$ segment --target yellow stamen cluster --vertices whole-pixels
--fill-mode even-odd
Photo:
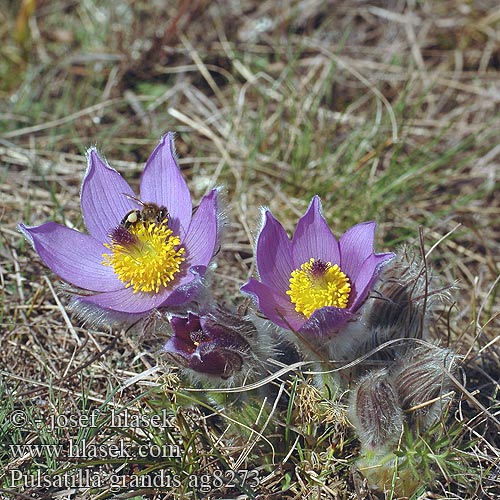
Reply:
[[[348,277],[342,272],[337,264],[333,265],[329,262],[325,262],[311,258],[309,261],[302,264],[300,268],[292,271],[289,281],[291,286],[286,293],[290,296],[290,300],[295,306],[295,310],[300,313],[309,318],[315,310],[327,306],[332,306],[340,308],[347,308],[351,287]]]
[[[150,221],[137,220],[128,230],[131,236],[130,241],[112,240],[111,244],[104,245],[113,252],[109,254],[103,254],[103,265],[111,266],[118,277],[128,287],[132,286],[135,292],[159,292],[160,288],[168,286],[179,272],[181,263],[186,259],[182,256],[185,250],[180,246],[180,237],[174,235],[172,230],[168,226],[166,222],[160,224]]]

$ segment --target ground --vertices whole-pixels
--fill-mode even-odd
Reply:
[[[500,122],[500,12],[495,1],[332,1],[298,0],[283,2],[185,0],[181,2],[32,0],[4,1],[0,16],[0,219],[0,391],[3,401],[0,411],[0,497],[8,498],[93,498],[318,498],[494,498],[500,490],[498,396],[500,373],[498,290]],[[253,245],[260,226],[261,206],[269,207],[290,233],[314,194],[321,195],[325,216],[337,237],[356,222],[377,221],[376,251],[394,251],[404,246],[417,254],[427,253],[428,268],[454,289],[433,330],[438,341],[460,355],[460,382],[440,439],[428,442],[429,476],[421,472],[413,492],[402,492],[396,483],[384,492],[370,487],[355,464],[359,449],[355,434],[342,416],[343,399],[317,421],[294,407],[294,398],[307,384],[300,374],[283,384],[287,398],[272,408],[230,412],[219,396],[190,392],[194,383],[172,368],[160,352],[165,332],[161,323],[142,331],[90,326],[66,312],[67,293],[16,228],[19,223],[35,225],[52,220],[84,231],[79,202],[80,185],[86,166],[85,151],[94,145],[136,190],[144,163],[164,132],[175,131],[178,161],[196,202],[214,186],[222,186],[227,223],[211,284],[219,303],[238,308],[244,302],[238,289],[255,271]],[[113,410],[126,415],[165,416],[163,425],[112,425]],[[217,480],[237,469],[249,471],[249,477],[224,490]],[[109,444],[134,445],[133,460],[120,450],[109,452]],[[54,456],[46,445],[63,445],[64,454]],[[68,453],[68,446],[77,443],[81,453]],[[166,447],[181,442],[182,454]],[[150,447],[140,458],[138,446]],[[25,443],[39,448],[17,450]]]

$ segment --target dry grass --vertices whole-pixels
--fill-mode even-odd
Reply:
[[[81,413],[95,407],[155,408],[168,405],[173,391],[157,392],[156,351],[161,345],[159,339],[142,340],[125,332],[86,329],[67,316],[56,278],[48,272],[15,228],[20,221],[35,225],[52,219],[82,229],[78,192],[85,167],[84,151],[94,143],[136,188],[143,163],[162,133],[175,130],[181,166],[196,200],[217,183],[225,185],[229,224],[214,279],[214,291],[221,302],[239,304],[239,287],[254,271],[252,244],[259,222],[259,206],[268,205],[290,231],[314,193],[319,193],[334,234],[340,234],[354,223],[371,218],[378,221],[378,250],[387,250],[404,243],[418,247],[418,229],[422,226],[429,261],[446,283],[459,282],[454,304],[437,325],[443,341],[463,356],[462,399],[450,418],[461,422],[463,436],[477,441],[467,449],[470,485],[441,476],[423,489],[435,492],[419,498],[492,498],[500,490],[499,395],[500,364],[498,302],[500,119],[500,13],[496,1],[388,2],[294,0],[290,2],[220,1],[146,2],[38,1],[30,14],[30,2],[3,2],[0,57],[0,288],[0,393],[6,401],[4,417],[24,405],[43,419],[52,413]],[[383,493],[369,492],[348,469],[356,452],[355,443],[339,444],[347,430],[326,430],[328,444],[314,444],[298,453],[292,438],[271,469],[265,463],[271,453],[262,440],[239,465],[243,468],[259,467],[262,483],[254,492],[239,490],[239,494],[262,498],[384,498]],[[201,438],[192,462],[181,467],[212,470],[215,462],[233,465],[246,449],[234,429],[219,437],[227,424],[206,417],[213,409],[177,419]],[[8,470],[49,467],[27,456],[22,460],[0,451],[1,479],[8,499]],[[2,424],[4,442],[39,442],[40,433],[11,431]],[[174,498],[174,493],[149,489],[135,491],[136,498]],[[28,488],[20,498],[53,498],[46,489]],[[75,498],[108,498],[113,494],[106,489],[81,492]],[[149,376],[128,385],[126,381],[149,369]],[[187,490],[177,498],[205,498]],[[212,452],[204,457],[201,443]]]

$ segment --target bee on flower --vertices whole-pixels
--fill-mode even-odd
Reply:
[[[176,162],[172,134],[168,133],[161,140],[148,159],[141,177],[139,198],[123,178],[100,157],[95,148],[88,149],[87,158],[87,170],[81,187],[81,208],[88,235],[51,221],[36,227],[19,224],[19,229],[31,243],[41,259],[55,274],[82,292],[74,295],[72,307],[87,319],[110,315],[141,316],[159,307],[176,308],[193,301],[203,289],[203,278],[218,246],[219,221],[218,190],[214,189],[202,199],[194,215],[190,192]]]

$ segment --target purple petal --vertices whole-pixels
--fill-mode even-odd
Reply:
[[[161,206],[165,206],[170,214],[169,223],[170,228],[183,239],[188,229],[192,214],[192,203],[189,190],[176,162],[172,134],[168,133],[164,136],[147,161],[141,180],[140,189],[141,201],[146,202],[153,202]]]
[[[193,265],[208,265],[213,257],[216,250],[217,238],[217,190],[215,189],[206,195],[202,200],[191,221],[188,231],[182,244],[185,248],[188,262]]]
[[[134,196],[132,189],[119,173],[106,164],[99,156],[94,147],[87,151],[87,170],[82,184],[81,195],[81,207],[84,220],[89,233],[97,240],[103,242],[109,241],[109,232],[118,225],[123,218],[125,214],[138,206],[128,196]]]
[[[170,320],[170,323],[176,337],[184,338],[187,341],[192,342],[190,339],[190,333],[201,329],[200,319],[199,316],[189,313],[187,318],[177,316],[173,316]]]
[[[321,213],[321,203],[318,196],[314,196],[305,214],[299,219],[292,241],[293,264],[295,269],[299,268],[303,263],[307,262],[312,258],[319,259],[334,264],[338,264],[340,260],[339,246],[336,240]]]
[[[269,211],[265,211],[265,223],[259,234],[257,243],[256,254],[257,265],[260,277],[263,283],[274,289],[283,293],[289,288],[289,280],[293,267],[291,251],[291,243],[283,227],[272,215]]]
[[[198,372],[216,376],[226,379],[235,372],[241,369],[243,362],[241,355],[234,347],[227,347],[223,346],[218,342],[203,342],[197,348],[194,343],[175,336],[168,340],[162,350],[177,363]]]
[[[64,280],[73,285],[88,290],[104,292],[120,289],[122,285],[115,274],[113,268],[102,264],[103,259],[102,254],[107,252],[106,248],[98,241],[90,236],[53,222],[49,222],[40,226],[30,227],[20,224],[19,228],[31,243],[43,262],[56,274]]]
[[[226,379],[236,372],[241,370],[244,361],[240,353],[230,348],[221,347],[215,342],[202,344],[190,359],[189,367],[194,370],[203,373],[220,377]]]
[[[254,279],[250,279],[247,283],[240,288],[241,291],[254,297],[258,305],[259,310],[270,320],[276,324],[286,329],[292,329],[297,330],[301,327],[305,320],[303,316],[298,314],[295,310],[294,306],[286,296],[279,295],[270,287]]]
[[[249,344],[241,334],[237,331],[237,325],[233,325],[231,326],[222,324],[217,317],[210,317],[204,316],[200,318],[200,324],[204,334],[210,341],[214,345],[220,348],[238,349],[242,351],[249,350]],[[202,340],[200,347],[205,344]]]
[[[321,338],[325,338],[330,337],[337,333],[339,329],[345,325],[353,316],[352,312],[346,309],[327,306],[319,309],[315,311],[299,330],[300,334],[310,337]]]
[[[373,250],[374,234],[376,226],[375,222],[364,222],[354,226],[344,233],[339,242],[340,250],[340,265],[341,269],[349,278],[351,282],[355,281],[365,260],[371,255],[373,255]]]
[[[78,301],[89,304],[92,304],[104,309],[109,310],[133,314],[145,313],[159,306],[164,299],[155,294],[148,294],[140,292],[133,294],[133,287],[129,287],[114,291],[96,294],[92,296],[79,297]]]
[[[204,288],[203,278],[206,271],[206,266],[200,266],[194,266],[189,269],[190,274],[188,274],[181,279],[180,279],[175,288],[166,298],[162,305],[166,307],[176,307],[196,300]]]
[[[133,314],[145,313],[151,310],[163,306],[167,307],[178,306],[195,299],[202,288],[202,283],[201,279],[203,274],[204,266],[198,266],[190,269],[191,273],[179,279],[174,288],[170,289],[164,289],[157,294],[155,293],[133,292],[133,287],[123,288],[122,289],[106,293],[100,293],[92,296],[82,297],[79,300],[85,303],[93,304],[105,309]]]
[[[177,355],[183,358],[188,361],[193,352],[196,350],[196,346],[194,345],[192,341],[187,341],[182,338],[174,336],[169,339],[164,346],[163,349],[165,352]]]
[[[360,267],[358,275],[355,281],[351,282],[352,288],[352,297],[350,300],[351,304],[348,308],[353,311],[358,308],[367,296],[377,277],[384,264],[393,258],[396,255],[392,253],[386,253],[382,254],[371,254]]]

